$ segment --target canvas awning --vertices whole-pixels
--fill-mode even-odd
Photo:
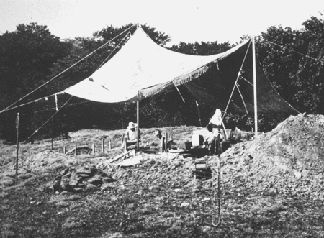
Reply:
[[[144,32],[142,28],[138,28],[135,32],[124,46],[120,50],[116,55],[95,72],[88,78],[71,87],[67,88],[64,92],[74,96],[94,101],[109,103],[121,102],[136,99],[139,94],[141,98],[150,96],[160,92],[170,87],[185,85],[198,100],[205,101],[215,104],[215,108],[220,108],[224,111],[240,69],[246,72],[247,78],[243,81],[238,81],[241,88],[241,94],[246,100],[245,104],[247,108],[253,111],[252,76],[252,58],[251,41],[247,41],[234,47],[228,51],[215,55],[202,56],[192,55],[188,55],[172,51],[158,45]],[[263,103],[259,108],[261,112],[270,110],[279,111],[295,111],[283,98],[279,96],[266,78],[259,64],[258,67],[258,104]],[[237,111],[243,112],[246,110],[241,105],[233,103],[231,108]],[[243,68],[241,68],[243,61],[244,63]]]

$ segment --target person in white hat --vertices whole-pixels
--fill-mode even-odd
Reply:
[[[129,122],[129,124],[126,130],[125,134],[125,138],[126,138],[128,142],[136,142],[137,140],[138,135],[137,132],[137,124],[132,122]]]
[[[215,154],[216,144],[216,139],[218,138],[218,134],[221,141],[223,138],[223,136],[227,137],[225,128],[224,124],[222,120],[222,114],[220,109],[216,109],[215,113],[210,120],[210,121],[207,126],[207,130],[209,131],[209,135],[206,137],[205,142],[206,145],[210,152],[210,154]],[[220,131],[223,129],[225,131]],[[225,133],[220,133],[223,132]]]

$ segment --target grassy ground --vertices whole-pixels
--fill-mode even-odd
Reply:
[[[211,223],[211,214],[217,214],[217,206],[211,202],[215,196],[216,179],[205,180],[200,183],[194,182],[191,173],[193,158],[174,155],[150,155],[147,161],[136,167],[130,168],[115,168],[105,172],[113,174],[117,181],[109,191],[96,190],[74,194],[68,193],[56,194],[46,186],[64,167],[99,163],[98,155],[105,158],[112,157],[119,153],[118,149],[112,152],[100,151],[102,138],[111,137],[113,149],[119,147],[122,131],[109,132],[93,130],[84,130],[70,134],[71,139],[64,141],[65,145],[72,149],[76,142],[82,144],[96,144],[98,156],[83,156],[63,156],[59,153],[47,153],[51,147],[50,141],[40,141],[33,145],[21,145],[21,167],[26,168],[29,156],[40,160],[41,155],[50,158],[56,158],[55,162],[45,164],[39,168],[31,167],[31,171],[20,168],[18,177],[12,176],[15,156],[15,146],[8,146],[1,144],[1,181],[10,181],[1,183],[0,192],[0,237],[190,237],[323,237],[324,214],[323,201],[313,200],[311,196],[301,196],[284,191],[266,194],[238,181],[241,174],[238,165],[239,161],[231,161],[237,172],[230,183],[224,178],[223,185],[221,214],[222,222],[218,228],[212,228],[204,223]],[[166,129],[174,134],[174,139],[180,147],[184,147],[184,142],[190,139],[193,130],[198,128],[179,127]],[[154,129],[142,129],[142,141],[152,143],[160,143],[153,135]],[[58,148],[63,142],[56,142],[56,150]],[[215,157],[211,157],[209,162],[213,165]]]

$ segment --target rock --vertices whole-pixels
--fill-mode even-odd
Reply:
[[[76,203],[74,203],[70,205],[70,210],[75,210],[82,207],[82,204]]]
[[[62,201],[75,201],[81,199],[81,196],[77,195],[72,195],[70,196],[64,197],[63,196]]]
[[[118,232],[113,233],[109,232],[108,232],[104,234],[99,238],[122,238],[124,237],[122,233]]]
[[[60,201],[56,203],[55,202],[55,206],[59,208],[68,207],[69,207],[70,204],[68,202],[64,201]]]
[[[67,168],[63,170],[60,172],[60,174],[61,176],[66,175],[69,171],[69,169]]]
[[[287,207],[286,207],[281,204],[275,204],[265,209],[266,213],[267,212],[273,213],[287,210]]]
[[[201,226],[200,228],[202,232],[207,233],[211,231],[213,229],[209,226]]]
[[[83,168],[78,168],[76,171],[77,174],[80,175],[84,175],[89,176],[95,174],[96,170],[97,169],[93,168],[81,167]]]
[[[70,195],[71,193],[67,191],[62,191],[61,195]]]
[[[95,185],[90,183],[89,185],[88,183],[84,189],[85,193],[86,192],[96,191],[99,190],[98,186]]]
[[[120,191],[124,191],[127,190],[126,186],[122,184],[120,184],[118,188]]]
[[[32,177],[32,174],[19,174],[18,177],[18,179],[24,179],[22,180],[27,179]]]
[[[102,177],[102,182],[105,183],[112,183],[118,181],[116,180],[111,177],[104,177],[103,179]]]
[[[77,174],[76,172],[72,172],[71,175],[69,183],[71,186],[76,186],[80,180],[80,179]]]
[[[141,196],[142,194],[143,196],[144,191],[142,190],[140,190],[136,193]]]
[[[84,190],[84,188],[76,187],[78,188],[73,188],[73,191],[76,192],[83,192]]]
[[[116,187],[116,186],[110,183],[104,183],[101,187],[101,191],[111,191],[117,188]]]
[[[103,181],[102,180],[102,176],[100,175],[95,175],[94,177],[90,178],[87,182],[94,185],[101,185]]]

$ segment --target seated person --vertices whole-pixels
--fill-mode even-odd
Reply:
[[[137,128],[138,126],[136,123],[130,122],[125,132],[125,136],[124,137],[127,141],[127,146],[130,145],[136,145],[138,136]]]
[[[162,150],[167,150],[174,149],[171,147],[177,144],[173,142],[173,139],[169,138],[168,137],[167,146],[165,140],[166,138],[165,137],[167,136],[163,135],[162,135],[162,131],[158,129],[156,129],[154,133],[155,133],[156,137],[158,137],[161,141],[162,136],[163,137],[163,146]]]

